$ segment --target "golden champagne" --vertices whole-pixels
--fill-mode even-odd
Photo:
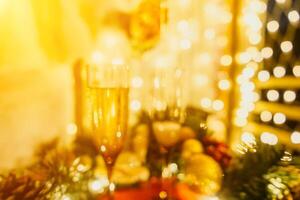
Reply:
[[[128,119],[128,108],[129,88],[91,88],[93,109],[92,110],[92,115],[93,133],[95,137],[101,153],[103,157],[108,165],[113,165],[116,158],[122,149],[127,131]]]

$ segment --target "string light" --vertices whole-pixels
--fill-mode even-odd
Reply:
[[[297,65],[293,67],[293,72],[294,76],[299,77],[300,77],[300,65]]]
[[[254,137],[253,133],[248,132],[244,132],[241,136],[241,138],[242,142],[249,144],[254,144],[256,142],[255,135]]]
[[[279,28],[279,23],[277,21],[273,20],[267,23],[267,30],[272,33],[277,32]]]
[[[205,75],[201,74],[197,74],[199,75],[194,76],[194,81],[197,86],[200,87],[208,84],[209,80],[209,78]]]
[[[276,90],[269,90],[267,93],[267,98],[268,100],[273,102],[278,100],[279,98],[279,92]]]
[[[286,0],[277,0],[275,1],[279,4],[283,4],[286,3]]]
[[[222,90],[226,90],[230,89],[230,87],[231,85],[229,80],[225,79],[224,80],[220,80],[218,84],[218,87]]]
[[[272,48],[268,47],[264,47],[261,51],[262,57],[266,59],[270,58],[271,56],[272,58],[273,52]]]
[[[291,136],[291,142],[294,144],[300,144],[300,132],[296,131],[295,131],[291,134],[290,138]]]
[[[296,93],[294,91],[288,90],[286,92],[285,90],[283,97],[285,102],[290,103],[296,100]]]
[[[260,138],[263,143],[271,145],[276,145],[278,143],[278,139],[277,136],[271,133],[267,132],[264,132],[262,133]]]
[[[272,119],[272,113],[268,111],[263,111],[262,113],[261,111],[260,118],[263,122],[270,122]]]
[[[212,100],[208,98],[204,98],[200,100],[202,101],[200,103],[203,108],[210,108],[212,105]]]
[[[66,130],[67,134],[70,135],[75,135],[76,134],[78,129],[76,124],[72,123],[71,123],[67,125]]]
[[[298,12],[295,10],[293,10],[288,13],[288,18],[291,23],[295,23],[299,22],[300,17]]]
[[[187,29],[189,29],[189,25],[188,21],[184,20],[180,20],[177,24],[177,30],[182,33],[186,32]]]
[[[282,113],[275,113],[273,119],[274,123],[279,125],[284,124],[286,120],[286,116]]]
[[[270,73],[268,71],[264,70],[260,71],[258,74],[258,78],[261,82],[265,82],[269,80],[270,78]]]
[[[221,65],[226,66],[230,66],[232,63],[232,57],[229,55],[223,55],[220,60]]]
[[[285,53],[286,53],[290,52],[293,48],[293,45],[291,41],[285,41],[281,43],[280,46],[281,50]]]
[[[133,77],[131,81],[131,86],[134,88],[141,88],[143,85],[143,79],[141,77],[137,76],[135,77]]]
[[[214,100],[212,106],[215,111],[220,111],[224,108],[224,104],[223,101],[219,100],[215,100],[215,102]]]
[[[132,100],[130,106],[131,110],[134,111],[139,111],[141,108],[141,102],[137,100]]]
[[[88,185],[89,189],[92,193],[103,193],[105,189],[105,188],[109,186],[109,182],[107,178],[103,176],[104,177],[99,177],[98,179],[90,181]]]
[[[180,40],[180,48],[183,50],[187,50],[191,48],[191,41],[188,39],[184,39]]]
[[[254,33],[249,36],[249,40],[250,44],[256,45],[260,43],[262,38],[261,39],[261,35],[260,34],[256,34]]]
[[[245,77],[249,79],[253,77],[255,74],[255,70],[253,68],[248,67],[244,68],[244,70],[242,71],[242,75]]]
[[[285,68],[281,66],[278,66],[273,69],[273,73],[276,78],[281,78],[285,76],[286,72]]]
[[[211,40],[215,38],[216,34],[214,29],[206,29],[204,32],[204,37],[209,40]]]

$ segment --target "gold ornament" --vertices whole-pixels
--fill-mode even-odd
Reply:
[[[136,154],[126,151],[128,152],[122,152],[119,156],[114,167],[113,176],[112,174],[112,179],[114,183],[123,184],[131,184],[135,183],[139,181],[146,181],[149,177],[149,170],[145,167],[143,167],[141,162]]]
[[[154,134],[159,144],[160,144],[165,147],[170,147],[175,145],[179,140],[179,136],[180,124],[175,122],[169,121],[164,121],[162,122],[156,122],[153,124],[153,128]]]
[[[131,39],[133,47],[139,51],[144,51],[152,47],[156,44],[159,39],[160,31],[160,0],[144,0],[139,6],[137,10],[131,16],[131,18],[129,28],[129,38]]]
[[[207,195],[211,195],[215,194],[220,190],[221,186],[222,179],[223,173],[221,168],[217,162],[212,158],[209,156],[200,153],[196,154],[195,154],[186,161],[185,172],[185,182],[189,184],[193,190],[202,194]]]
[[[203,151],[203,147],[200,141],[199,141],[195,139],[189,139],[185,141],[182,146],[182,153],[181,155],[183,159],[187,159],[191,157],[193,154],[202,153]]]
[[[194,138],[196,137],[196,133],[189,127],[182,127],[180,130],[179,134],[180,140],[184,141],[185,140],[189,139]]]

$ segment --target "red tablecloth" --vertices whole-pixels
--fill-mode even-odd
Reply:
[[[169,179],[169,180],[152,179],[151,181],[144,183],[140,184],[140,186],[136,188],[124,189],[120,189],[115,192],[114,197],[115,200],[149,200],[158,199],[159,195],[163,193],[166,194],[173,199],[180,200],[196,200],[199,195],[190,190],[187,185],[186,185],[182,183],[178,183]],[[98,200],[102,200],[109,199],[106,197],[100,196]]]

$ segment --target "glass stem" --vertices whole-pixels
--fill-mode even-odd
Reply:
[[[111,185],[113,184],[112,181],[113,165],[114,164],[106,164],[107,170],[107,175],[108,181],[109,183],[107,192],[108,200],[114,200],[114,192],[115,191],[111,190],[113,186]]]

